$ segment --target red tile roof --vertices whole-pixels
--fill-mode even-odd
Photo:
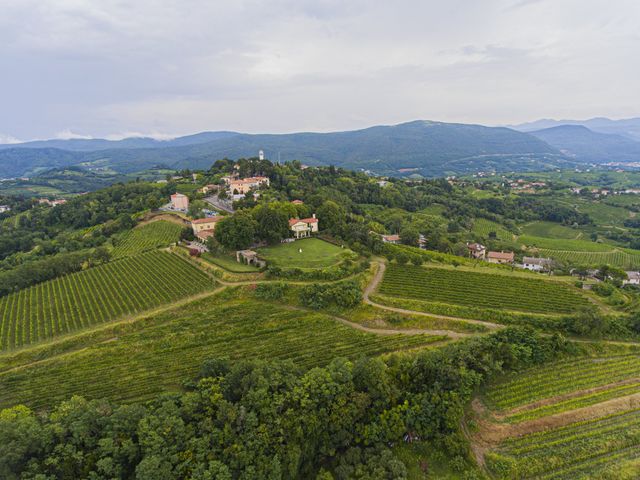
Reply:
[[[514,253],[512,252],[501,252],[489,251],[487,257],[490,259],[494,259],[512,261],[514,260]]]
[[[382,238],[386,241],[391,242],[396,241],[400,241],[400,236],[396,234],[392,235],[383,235]]]
[[[301,219],[295,218],[289,219],[289,225],[290,227],[296,224],[301,222],[309,224],[318,222],[317,218],[311,217],[313,218],[309,218]]]

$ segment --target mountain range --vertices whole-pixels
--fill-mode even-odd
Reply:
[[[583,163],[632,162],[640,161],[640,141],[634,138],[634,132],[640,133],[640,119],[617,121],[605,119],[593,119],[585,122],[594,127],[572,123],[566,125],[554,120],[542,120],[509,128],[419,120],[390,126],[376,126],[359,130],[327,133],[253,134],[226,131],[206,132],[165,140],[146,138],[127,138],[119,141],[100,139],[45,140],[0,146],[0,178],[32,176],[49,169],[73,166],[92,171],[106,171],[127,174],[162,165],[171,168],[206,168],[218,159],[256,156],[259,150],[263,150],[268,158],[274,161],[298,160],[309,165],[332,165],[369,171],[375,174],[400,176],[417,174],[428,177],[484,171],[527,171],[576,166]]]

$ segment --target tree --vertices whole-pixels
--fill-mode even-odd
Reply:
[[[402,229],[400,233],[400,238],[403,244],[413,246],[418,246],[419,235],[418,231],[411,227],[407,227]]]
[[[272,243],[278,242],[289,235],[288,217],[284,212],[271,208],[265,205],[262,205],[253,210],[253,216],[257,223],[256,234],[259,239]]]
[[[256,229],[256,223],[252,216],[246,212],[240,212],[231,216],[226,217],[218,222],[214,234],[217,241],[226,248],[231,249],[242,249],[248,247],[254,240]]]
[[[335,234],[340,234],[342,231],[345,224],[345,219],[346,213],[343,207],[330,200],[326,200],[318,209],[317,214],[321,228]]]

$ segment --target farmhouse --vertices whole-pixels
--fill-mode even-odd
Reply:
[[[0,205],[0,213],[4,213],[9,211],[12,209],[9,206],[5,205]]]
[[[623,280],[623,284],[626,285],[640,285],[640,272],[636,271],[628,271],[626,272],[627,276],[627,280]]]
[[[302,238],[310,236],[312,233],[316,233],[318,230],[318,220],[315,214],[310,218],[302,219],[294,218],[289,220],[289,227],[293,234],[295,238]]]
[[[228,183],[229,189],[228,189],[230,194],[244,194],[248,193],[251,189],[255,189],[262,185],[266,185],[269,186],[269,178],[261,176],[256,177],[250,177],[242,179],[236,180],[229,179]]]
[[[213,184],[209,184],[202,187],[198,190],[199,192],[206,195],[207,194],[218,189],[218,185]]]
[[[187,210],[189,207],[189,200],[187,196],[179,193],[176,193],[170,196],[171,202],[171,208],[178,210]]]
[[[486,255],[486,248],[484,245],[477,243],[470,243],[472,244],[467,244],[467,248],[469,252],[470,257],[477,259],[481,259],[484,260]]]
[[[391,235],[382,235],[382,240],[384,243],[399,244],[400,244],[401,240],[399,235],[395,234]]]
[[[193,231],[196,236],[200,232],[204,231],[209,230],[213,231],[215,229],[217,222],[223,219],[223,216],[215,216],[213,217],[196,219],[191,222],[191,224]]]
[[[498,252],[494,251],[490,251],[487,255],[487,261],[491,263],[510,264],[514,262],[514,252],[506,252],[502,251]]]
[[[529,270],[534,271],[540,271],[549,270],[554,262],[549,258],[523,257],[523,263],[522,267]]]

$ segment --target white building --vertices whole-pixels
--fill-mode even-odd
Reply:
[[[9,211],[12,209],[9,206],[5,205],[0,205],[0,213],[4,213]]]
[[[553,263],[552,259],[548,258],[523,257],[523,262],[522,267],[529,270],[534,271],[542,271],[549,270]]]
[[[628,278],[625,280],[623,280],[623,284],[626,285],[640,285],[640,272],[636,271],[627,271],[626,273]]]
[[[295,238],[302,238],[307,237],[314,233],[318,232],[318,220],[315,214],[310,218],[302,219],[294,218],[289,220],[289,226]]]

